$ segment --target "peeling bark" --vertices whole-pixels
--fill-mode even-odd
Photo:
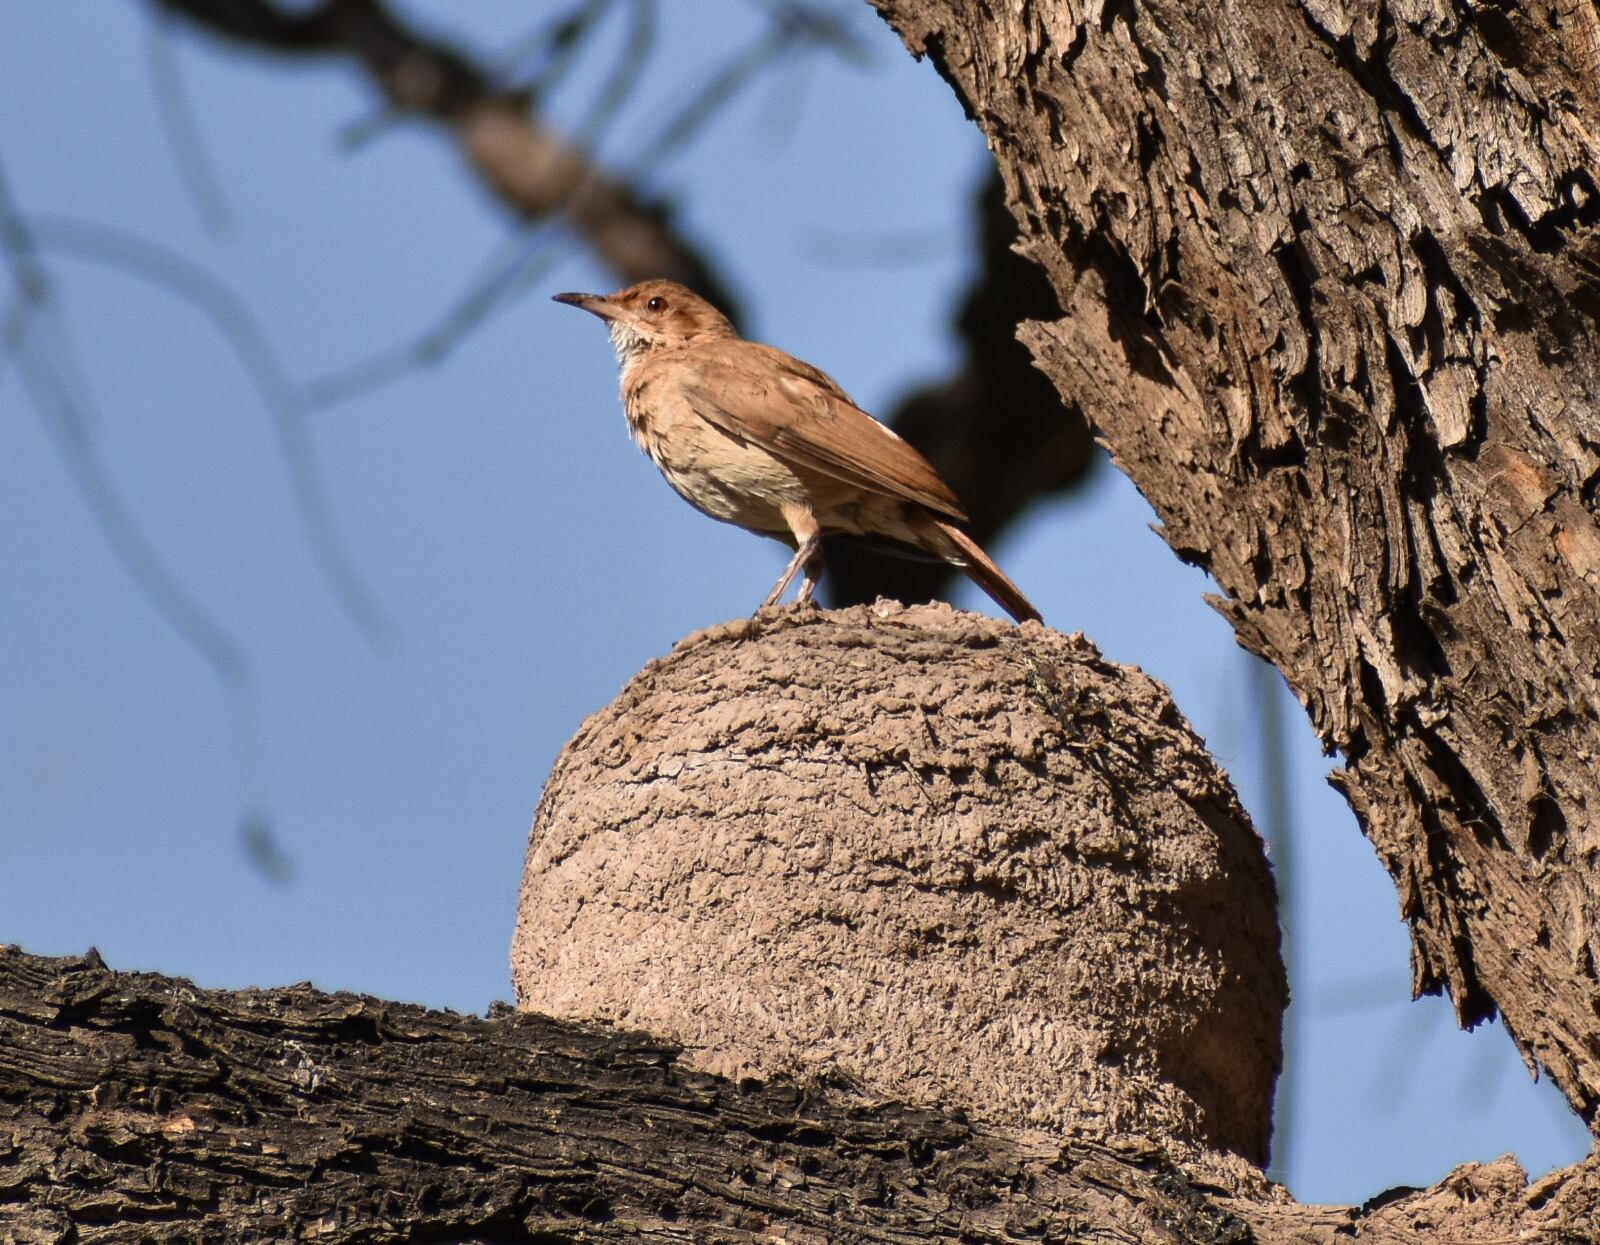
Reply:
[[[1464,1025],[1500,1013],[1527,1061],[1542,1067],[1591,1123],[1600,1104],[1600,893],[1593,884],[1600,822],[1600,413],[1600,141],[1593,130],[1600,72],[1600,12],[1580,2],[1466,6],[1426,0],[1271,0],[1242,4],[874,0],[914,51],[932,57],[991,141],[1028,254],[1051,277],[1064,315],[1025,327],[1024,339],[1065,396],[1080,405],[1163,520],[1169,545],[1214,576],[1240,641],[1283,671],[1326,745],[1347,761],[1337,780],[1394,880],[1413,932],[1415,989],[1448,990]]]

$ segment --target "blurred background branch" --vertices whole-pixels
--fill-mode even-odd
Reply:
[[[583,141],[596,142],[634,81],[652,40],[653,3],[633,0],[633,33],[579,140],[565,139],[539,121],[536,110],[540,79],[511,86],[441,38],[412,29],[379,0],[331,0],[304,11],[287,11],[263,0],[151,0],[211,33],[256,50],[289,56],[340,55],[363,67],[396,115],[421,117],[445,127],[481,183],[511,212],[531,222],[559,216],[625,282],[660,275],[680,281],[733,311],[732,291],[706,254],[679,234],[665,205],[641,198],[629,185],[594,165]],[[565,19],[529,38],[559,65],[559,54],[582,38],[612,6],[584,2]]]

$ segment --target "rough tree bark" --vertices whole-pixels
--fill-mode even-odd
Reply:
[[[1098,427],[1116,459],[1162,516],[1169,545],[1214,576],[1241,642],[1282,670],[1327,746],[1347,761],[1337,780],[1394,879],[1413,933],[1415,989],[1448,990],[1465,1025],[1500,1013],[1527,1061],[1542,1067],[1592,1125],[1600,1099],[1600,890],[1593,882],[1600,842],[1600,412],[1600,134],[1600,12],[1584,0],[1485,5],[1426,0],[1088,1],[874,0],[915,52],[930,54],[990,139],[1029,255],[1049,274],[1065,314],[1024,331],[1042,367]]]
[[[1265,1189],[1243,1197],[1197,1183],[1148,1141],[986,1130],[958,1112],[865,1102],[848,1088],[727,1080],[684,1068],[674,1047],[640,1035],[504,1011],[486,1020],[303,987],[228,994],[153,975],[109,972],[96,957],[57,961],[0,948],[0,1241],[7,1245],[209,1242],[543,1242],[618,1240],[767,1243],[1104,1241],[1116,1245],[1340,1245],[1344,1242],[1590,1245],[1600,1220],[1600,1170],[1584,1164],[1529,1184],[1513,1162],[1463,1166],[1430,1191],[1401,1190],[1359,1208],[1301,1207]]]

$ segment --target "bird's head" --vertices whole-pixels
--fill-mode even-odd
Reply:
[[[607,296],[578,293],[554,294],[554,300],[584,309],[605,321],[620,362],[625,368],[653,349],[684,344],[704,337],[734,337],[735,331],[726,316],[688,288],[668,279],[647,280]]]

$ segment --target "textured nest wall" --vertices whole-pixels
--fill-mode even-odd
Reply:
[[[1272,881],[1261,845],[1229,785],[1161,687],[1136,670],[1106,662],[1086,640],[937,607],[879,605],[841,611],[785,610],[695,634],[635,678],[616,701],[590,718],[562,753],[535,815],[511,959],[518,1006],[563,1017],[602,1018],[675,1038],[704,1069],[730,1075],[842,1075],[885,1097],[964,1106],[976,1117],[1016,1126],[1157,1134],[1265,1160],[1285,994]]]

